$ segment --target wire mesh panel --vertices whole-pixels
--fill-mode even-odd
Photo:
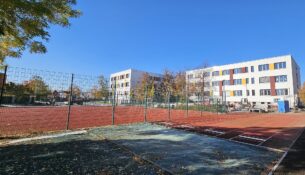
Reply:
[[[112,125],[112,106],[111,99],[109,95],[108,80],[103,76],[74,75],[73,77],[72,88],[70,87],[72,90],[70,118],[69,128],[71,129],[78,128],[93,127],[97,126]]]
[[[118,91],[118,92],[115,96],[115,106],[114,113],[115,119],[114,124],[122,124],[133,123],[144,122],[144,116],[145,102],[143,96],[144,98],[144,92],[140,93],[140,92],[128,97],[127,95],[122,92]]]
[[[68,111],[67,91],[69,86],[70,78],[69,74],[47,71],[29,69],[13,67],[7,67],[6,80],[4,84],[3,93],[1,100],[2,106],[0,109],[0,126],[1,134],[3,135],[31,133],[35,132],[55,130],[61,130],[65,129],[66,122]]]
[[[168,92],[167,95],[164,93],[156,92],[149,97],[148,96],[147,105],[147,121],[153,122],[158,121],[166,121],[170,120],[170,114],[168,96]]]

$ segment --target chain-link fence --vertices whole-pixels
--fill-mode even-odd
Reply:
[[[0,101],[0,130],[2,136],[49,131],[91,127],[99,126],[140,122],[169,121],[181,118],[194,117],[204,117],[205,112],[212,112],[217,113],[226,111],[225,105],[219,99],[203,96],[199,93],[190,91],[189,84],[185,83],[179,88],[171,88],[165,85],[162,79],[155,81],[151,84],[146,83],[140,87],[141,82],[135,86],[129,85],[129,90],[121,91],[118,87],[116,81],[110,81],[103,76],[91,76],[39,70],[11,67],[6,67],[0,70],[0,90],[1,94]]]

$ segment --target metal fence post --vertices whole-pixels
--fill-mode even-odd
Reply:
[[[66,130],[70,129],[69,128],[70,117],[71,111],[71,106],[73,102],[73,88],[74,74],[72,74],[71,79],[70,91],[69,102],[68,113],[66,126]]]
[[[147,92],[148,88],[146,84],[144,95],[145,95],[145,100],[144,113],[144,122],[147,122],[147,100],[148,102],[147,96]]]
[[[188,85],[187,83],[186,92],[186,116],[188,117],[189,104],[188,91]]]
[[[4,91],[5,81],[6,83],[7,70],[8,66],[5,66],[3,79],[2,80],[1,92],[0,97],[0,107],[2,104],[2,100]]]
[[[203,110],[203,105],[204,97],[201,97],[201,103],[200,108],[201,116],[202,118]]]
[[[217,97],[217,101],[216,108],[217,114],[218,116],[218,112],[219,108],[218,110],[219,106],[219,99]]]
[[[112,125],[114,125],[115,121],[115,110],[116,100],[115,102],[116,98],[116,81],[115,79],[113,86],[113,90],[112,105]]]
[[[171,118],[171,106],[170,101],[171,93],[169,90],[168,95],[168,119],[170,122]]]

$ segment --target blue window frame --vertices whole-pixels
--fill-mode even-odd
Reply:
[[[287,75],[281,75],[279,76],[275,76],[275,82],[287,82]]]
[[[219,71],[214,71],[213,73],[212,71],[212,76],[219,76]]]
[[[279,63],[275,63],[274,66],[275,69],[285,69],[286,67],[286,62],[277,62]]]
[[[288,95],[288,89],[276,89],[276,95],[279,96],[284,95]]]
[[[224,80],[223,83],[223,85],[230,85],[230,80]]]
[[[234,85],[241,85],[242,83],[242,79],[234,79]]]
[[[269,70],[269,64],[262,64],[264,65],[259,65],[258,67],[260,72],[261,71],[265,71]]]
[[[251,83],[254,84],[255,84],[255,78],[251,78]]]
[[[242,68],[236,68],[233,70],[234,74],[237,74],[242,73]]]
[[[230,70],[223,70],[222,73],[222,75],[229,75],[230,74]]]
[[[233,95],[236,96],[242,96],[242,90],[235,90],[234,92],[233,90]]]
[[[219,81],[213,81],[212,84],[212,86],[219,86]]]
[[[251,66],[251,72],[254,72],[254,66]]]

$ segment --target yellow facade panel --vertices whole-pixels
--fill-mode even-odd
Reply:
[[[234,95],[234,91],[230,91],[230,97],[233,97]]]
[[[270,70],[274,70],[274,63],[270,64],[269,65]]]
[[[246,79],[242,79],[242,85],[246,85]]]

